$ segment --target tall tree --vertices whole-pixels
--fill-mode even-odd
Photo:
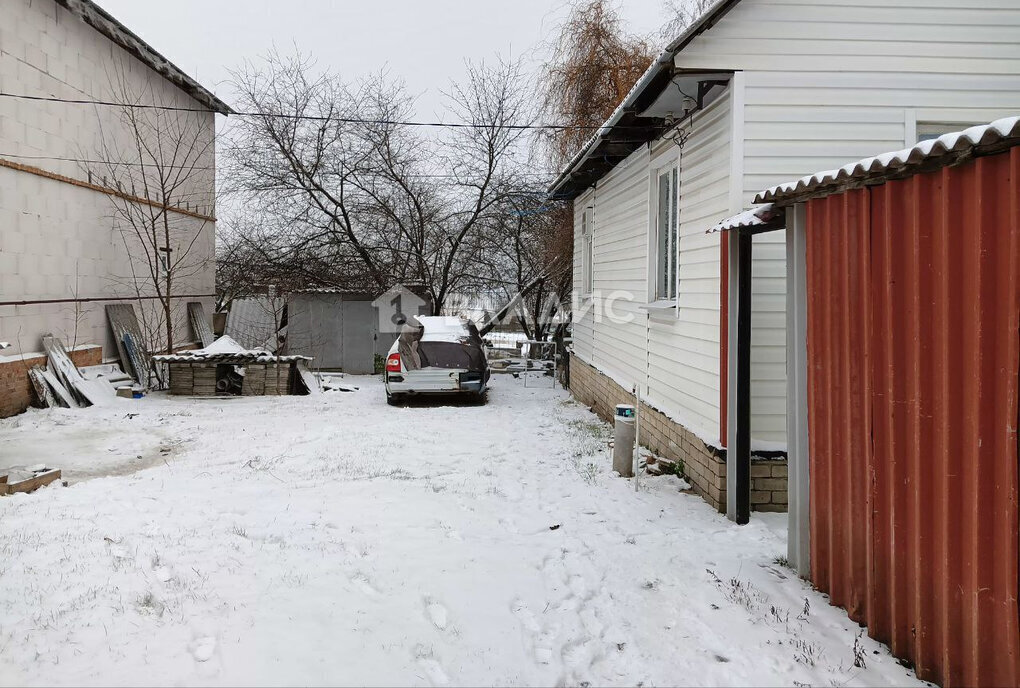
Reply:
[[[533,115],[518,64],[468,65],[466,81],[453,85],[447,96],[452,112],[467,125],[429,134],[409,124],[413,102],[400,83],[379,77],[351,85],[332,72],[317,72],[307,60],[273,54],[260,64],[247,66],[234,75],[240,109],[260,113],[236,124],[227,147],[229,176],[246,209],[257,209],[261,221],[248,224],[240,236],[254,255],[279,267],[303,269],[311,285],[387,289],[397,283],[423,284],[438,312],[453,292],[491,280],[481,268],[485,233],[495,227],[493,217],[523,168],[524,127]]]
[[[551,58],[544,68],[539,86],[545,117],[565,126],[555,130],[546,138],[545,156],[552,168],[561,169],[583,146],[613,112],[654,59],[654,49],[647,40],[627,32],[618,10],[611,0],[574,0],[553,41]],[[544,306],[551,294],[559,298],[561,305],[569,302],[573,278],[574,216],[569,204],[554,204],[540,222],[540,231],[532,234],[539,240],[532,250],[536,259],[550,277],[546,290],[534,295],[534,313],[548,312],[550,308]],[[536,319],[534,328],[542,334],[543,330]]]
[[[590,138],[623,99],[654,58],[653,48],[647,40],[627,32],[618,10],[611,0],[574,0],[553,44],[552,57],[545,67],[541,85],[545,111],[549,118],[566,126],[552,134],[550,152],[554,166],[561,167]]]

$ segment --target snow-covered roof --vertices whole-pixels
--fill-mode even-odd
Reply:
[[[189,76],[115,18],[91,0],[55,0],[58,4],[151,68],[201,104],[218,113],[227,115],[233,112],[229,106]]]
[[[907,174],[921,167],[944,166],[969,157],[997,151],[1020,144],[1020,117],[1010,117],[997,120],[989,124],[972,127],[958,132],[948,133],[935,139],[923,141],[912,147],[860,160],[836,169],[816,173],[791,182],[780,184],[759,193],[755,199],[755,203],[780,202],[786,204],[807,195],[823,192],[829,188],[877,181],[895,174]]]
[[[236,353],[190,355],[195,352],[184,352],[176,354],[153,356],[153,360],[162,363],[216,363],[240,365],[254,363],[288,363],[296,361],[312,361],[311,357],[296,355],[276,355],[266,352],[247,351]]]
[[[203,362],[239,364],[250,363],[291,362],[301,360],[309,361],[313,358],[298,355],[278,356],[264,349],[245,349],[229,336],[221,336],[211,345],[203,349],[185,351],[175,354],[153,356],[153,360],[166,363],[177,362]]]
[[[632,110],[636,100],[661,75],[672,70],[674,57],[695,38],[713,25],[715,21],[737,4],[741,0],[716,0],[690,25],[675,39],[666,48],[651,64],[604,123],[588,140],[566,165],[557,178],[549,188],[549,193],[555,195],[570,179],[576,168],[591,155],[599,143],[605,139],[621,121],[626,113]]]
[[[769,203],[752,208],[730,217],[716,224],[705,233],[710,233],[775,225],[782,223],[785,219],[785,212]]]
[[[379,291],[376,289],[356,289],[336,287],[318,287],[316,288],[306,288],[294,290],[289,293],[294,294],[321,295],[344,295],[372,297],[374,291]]]

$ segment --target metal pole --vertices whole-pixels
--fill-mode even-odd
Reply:
[[[641,403],[640,384],[634,386],[635,400],[635,424],[636,428],[635,433],[634,466],[634,479],[635,491],[638,492],[640,487],[640,455]]]
[[[737,379],[736,422],[736,440],[735,444],[736,474],[734,484],[736,495],[736,523],[741,525],[748,524],[750,516],[750,414],[751,395],[750,382],[751,324],[752,234],[745,232],[739,232],[738,265],[737,360]]]

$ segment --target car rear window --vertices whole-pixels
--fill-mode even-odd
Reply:
[[[485,370],[485,360],[483,350],[477,345],[448,342],[420,341],[418,345],[418,353],[421,359],[422,367],[435,367],[449,369],[458,369],[481,372]]]

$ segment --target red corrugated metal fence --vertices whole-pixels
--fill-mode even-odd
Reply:
[[[813,582],[894,651],[914,663],[920,677],[947,685],[1020,685],[1020,631],[1018,627],[1018,392],[1020,359],[1020,153],[1020,148],[862,190],[855,190],[807,202],[808,373],[811,504],[811,565]]]

